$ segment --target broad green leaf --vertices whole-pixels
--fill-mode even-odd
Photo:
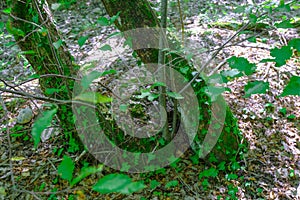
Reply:
[[[9,7],[7,8],[2,10],[2,12],[6,14],[10,14],[11,12],[11,7]]]
[[[256,15],[251,13],[249,16],[249,19],[251,23],[256,23],[257,21],[257,16]]]
[[[88,74],[84,76],[83,77],[81,80],[82,91],[83,90],[84,90],[88,89],[90,84],[96,79],[100,77],[101,77],[102,73],[97,71],[93,71]]]
[[[53,118],[57,111],[57,108],[54,108],[54,109],[43,111],[35,121],[32,128],[31,135],[33,136],[34,142],[34,146],[36,149],[39,143],[41,138],[40,137],[42,132],[50,125]]]
[[[58,173],[61,177],[61,178],[70,182],[72,180],[72,176],[75,166],[75,165],[71,158],[70,157],[65,155],[66,156],[64,156],[62,161],[58,167]]]
[[[116,15],[112,16],[110,20],[110,24],[113,24],[115,21],[119,16],[121,12],[119,11]]]
[[[100,179],[93,187],[92,190],[96,191],[103,194],[112,193],[117,192],[115,193],[127,194],[131,194],[144,188],[145,188],[145,185],[141,182],[133,182],[129,176],[122,174],[109,174]]]
[[[82,168],[78,176],[75,177],[70,184],[71,188],[73,186],[79,182],[83,179],[90,175],[97,173],[102,171],[103,167],[103,165],[99,165],[98,167],[86,167]]]
[[[46,88],[45,92],[47,95],[51,95],[55,93],[57,93],[61,91],[61,89],[53,88]]]
[[[108,103],[112,101],[112,98],[99,94],[101,93],[93,92],[84,92],[86,93],[82,93],[75,97],[74,100],[78,100],[87,102],[96,104],[97,103]]]
[[[282,66],[286,64],[286,60],[290,59],[292,55],[293,52],[292,51],[290,46],[284,46],[280,48],[275,48],[270,50],[270,55],[275,58],[275,62],[276,62],[275,66],[278,67]]]
[[[168,96],[174,98],[178,100],[183,99],[184,99],[184,97],[178,93],[174,92],[170,92],[168,91],[166,92]]]
[[[205,89],[205,93],[210,97],[212,101],[215,101],[219,95],[223,93],[225,90],[225,88],[224,87],[208,86]]]
[[[208,168],[210,169],[205,170],[199,174],[199,178],[201,179],[203,177],[216,177],[218,175],[219,171],[217,169],[213,168]]]
[[[278,28],[293,28],[295,27],[291,24],[290,20],[285,20],[279,23],[275,23],[275,26]]]
[[[0,30],[2,31],[5,25],[4,22],[1,21],[0,24]]]
[[[247,98],[251,96],[253,94],[262,94],[266,93],[266,90],[269,89],[269,82],[257,81],[253,81],[255,82],[248,82],[244,89],[245,91],[245,97]]]
[[[86,90],[93,81],[98,78],[102,76],[113,74],[116,74],[117,72],[116,70],[110,69],[112,70],[107,70],[103,72],[93,71],[86,75],[81,79],[81,85],[83,90]]]
[[[115,74],[118,72],[116,70],[112,69],[111,70],[107,70],[103,72],[102,72],[101,76],[110,75],[111,74]]]
[[[125,41],[123,45],[123,47],[126,47],[127,44],[129,47],[129,48],[133,48],[132,38],[130,37],[128,37]]]
[[[292,77],[291,77],[289,82],[285,88],[284,89],[281,95],[280,95],[281,97],[289,95],[295,95],[300,96],[300,77],[298,76],[294,76]]]
[[[60,38],[58,41],[54,42],[53,41],[53,46],[57,49],[59,49],[63,42]]]
[[[54,10],[60,9],[59,8],[61,5],[61,3],[52,3],[51,5],[51,9]]]
[[[252,63],[249,62],[246,58],[233,56],[234,57],[229,58],[227,61],[232,69],[238,69],[240,71],[245,73],[246,75],[250,75],[254,73],[256,69],[256,65]]]
[[[88,38],[88,36],[81,36],[78,40],[78,44],[81,48],[83,46]]]
[[[151,180],[150,185],[150,189],[154,189],[158,186],[162,184],[161,183],[155,180]]]
[[[106,26],[110,25],[110,24],[109,20],[105,17],[101,16],[103,17],[100,17],[97,21],[97,23],[101,25],[102,26]]]
[[[174,187],[178,185],[178,181],[176,180],[172,180],[174,181],[168,181],[170,182],[166,183],[165,187],[168,188]]]
[[[298,51],[299,53],[300,51],[300,38],[295,38],[291,40],[290,40],[288,44],[288,46],[292,47]]]
[[[156,82],[152,84],[151,88],[158,87],[158,86],[162,86],[166,87],[166,84],[163,82]]]
[[[101,49],[99,50],[108,51],[112,51],[112,49],[110,45],[106,44],[98,49]]]

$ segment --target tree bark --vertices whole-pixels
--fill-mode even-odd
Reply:
[[[155,13],[147,0],[124,0],[120,1],[114,0],[102,0],[103,3],[107,12],[111,17],[118,14],[119,11],[120,20],[116,20],[115,24],[118,29],[123,32],[133,30],[138,33],[138,28],[159,27],[160,23]],[[215,157],[220,161],[229,159],[237,155],[237,153],[241,139],[241,135],[237,126],[237,122],[230,109],[226,105],[226,118],[222,132],[217,144],[208,156]],[[198,134],[203,140],[205,136],[201,132],[208,129],[209,119],[209,113],[210,107],[206,104],[209,99],[203,89],[206,85],[204,81],[200,81],[200,83],[192,83],[192,84],[196,92],[200,91],[197,95],[202,116],[204,116],[200,123]],[[148,42],[159,41],[159,32],[154,31],[151,35],[147,34],[147,37],[143,38],[139,37],[138,40],[140,42],[133,43],[134,48],[138,55],[144,63],[158,63],[158,49],[150,48],[139,48],[139,43],[144,43],[143,39]],[[189,66],[188,72],[184,75],[189,81],[193,79],[193,73],[197,70],[189,65],[188,61],[176,54],[172,53],[166,59],[166,63],[171,61],[171,64],[177,71],[181,73],[180,68]],[[143,36],[143,33],[139,34]],[[155,46],[153,44],[149,46]]]

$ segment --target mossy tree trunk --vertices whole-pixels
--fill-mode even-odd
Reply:
[[[118,14],[119,11],[120,20],[116,20],[115,24],[120,31],[125,32],[133,30],[138,34],[139,28],[143,28],[152,27],[152,28],[159,27],[160,23],[155,13],[147,0],[124,0],[120,1],[116,0],[102,0],[103,3],[107,12],[111,17]],[[209,155],[211,156],[215,156],[219,161],[228,159],[236,155],[239,148],[239,144],[241,140],[241,136],[237,124],[236,120],[229,108],[226,105],[226,116],[223,129],[217,144]],[[158,63],[158,49],[150,48],[139,48],[139,43],[150,42],[159,42],[159,31],[154,31],[145,37],[139,37],[137,43],[133,43],[134,48],[138,55],[144,63]],[[208,98],[204,91],[205,84],[204,80],[199,83],[192,83],[194,90],[198,92],[197,95],[202,116],[204,116],[200,123],[198,134],[206,132],[202,130],[208,129],[209,120],[208,119],[210,114],[208,113],[210,108],[207,104]],[[183,73],[180,69],[189,66],[189,70],[183,74],[188,80],[192,80],[194,76],[195,68],[189,65],[188,61],[176,54],[172,53],[166,59],[166,63],[169,62],[178,72]],[[203,133],[200,137],[204,138]],[[156,45],[150,44],[151,47]]]
[[[73,63],[73,59],[62,39],[52,20],[52,16],[46,3],[42,3],[36,0],[30,1],[12,1],[11,9],[11,16],[8,23],[7,29],[14,37],[18,45],[23,52],[36,73],[40,76],[39,80],[40,86],[45,96],[61,100],[68,100],[72,99],[72,94],[74,81],[71,77],[76,77],[79,67]],[[59,119],[65,136],[69,141],[70,146],[69,151],[74,151],[79,149],[78,140],[74,125],[71,104],[59,104],[59,109],[57,113]],[[48,88],[56,89],[55,93],[48,92]]]

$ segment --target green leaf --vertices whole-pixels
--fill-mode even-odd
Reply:
[[[251,23],[256,23],[257,22],[257,18],[256,15],[251,13],[249,16],[249,19]]]
[[[79,182],[83,179],[90,175],[97,173],[103,170],[103,165],[99,165],[98,167],[86,167],[82,168],[78,176],[75,177],[70,184],[71,188],[73,186]]]
[[[203,177],[216,177],[217,176],[219,171],[217,169],[213,168],[208,168],[210,169],[205,170],[199,174],[199,178],[201,179]]]
[[[110,45],[106,44],[98,49],[101,49],[99,50],[108,51],[112,51],[112,49]]]
[[[275,23],[275,26],[278,28],[294,28],[293,24],[291,24],[290,20],[285,20],[279,23]]]
[[[168,96],[178,100],[183,99],[185,98],[180,94],[175,92],[170,92],[168,91],[166,92]]]
[[[76,100],[88,102],[96,104],[97,103],[108,103],[112,101],[112,98],[99,94],[101,93],[93,92],[84,92],[86,93],[82,93],[75,97],[74,100]]]
[[[238,178],[239,177],[235,174],[226,174],[227,181],[228,180],[234,180]]]
[[[53,88],[46,88],[45,93],[45,94],[50,95],[55,94],[53,93],[57,93],[61,91],[61,89]]]
[[[1,21],[0,24],[0,30],[2,31],[5,25],[4,22]]]
[[[288,44],[288,46],[292,47],[298,51],[299,53],[300,51],[300,38],[295,38],[291,40],[290,40]]]
[[[78,44],[81,48],[83,46],[88,38],[88,36],[81,36],[78,40]]]
[[[25,33],[20,29],[16,29],[18,28],[13,27],[12,22],[11,20],[8,20],[6,24],[6,28],[9,33],[15,36],[19,36],[24,37],[25,35]]]
[[[118,17],[119,19],[119,16],[121,12],[119,11],[116,15],[112,16],[110,20],[110,24],[113,24]]]
[[[276,62],[275,66],[278,67],[282,66],[286,64],[286,60],[290,59],[292,55],[293,52],[292,51],[290,46],[284,46],[280,48],[275,48],[270,50],[270,55],[275,58],[275,62]]]
[[[54,108],[54,109],[43,111],[40,115],[35,121],[32,128],[31,135],[33,136],[34,142],[34,146],[36,149],[40,141],[40,137],[42,132],[50,125],[53,118],[57,111],[57,108]]]
[[[58,173],[61,177],[61,178],[70,182],[72,180],[72,176],[75,166],[75,165],[71,158],[70,157],[65,155],[66,156],[64,156],[62,161],[58,167]]]
[[[97,23],[101,25],[102,26],[106,26],[110,25],[110,24],[109,20],[105,17],[101,16],[103,17],[100,17],[97,21]]]
[[[161,183],[155,180],[151,180],[150,185],[150,189],[152,189],[152,190],[156,188],[157,186],[161,185]]]
[[[154,89],[152,88],[162,86],[166,87],[166,84],[163,82],[154,82],[156,83],[152,84],[151,88]]]
[[[168,181],[170,182],[166,183],[165,187],[168,188],[174,187],[178,185],[178,181],[176,180],[172,180],[174,181]]]
[[[123,194],[131,194],[144,188],[145,188],[145,185],[141,182],[133,182],[129,176],[122,174],[109,174],[100,179],[93,187],[92,190],[96,191],[103,194],[111,193],[116,192]]]
[[[17,54],[21,55],[33,55],[37,53],[33,50],[29,50],[27,51],[22,51]]]
[[[232,69],[238,69],[240,71],[245,73],[246,75],[250,75],[254,73],[256,69],[256,65],[252,63],[249,62],[246,58],[233,56],[234,57],[229,58],[227,61]]]
[[[54,42],[53,41],[53,46],[57,49],[59,49],[63,42],[60,38],[58,41]]]
[[[11,12],[11,7],[9,7],[3,10],[1,11],[6,14],[10,14]]]
[[[61,3],[52,3],[51,5],[51,9],[54,10],[60,9],[59,8],[61,5]]]
[[[82,77],[81,82],[82,90],[85,90],[89,88],[89,86],[93,81],[103,75],[102,74],[102,73],[97,71],[93,71],[91,72],[87,75],[83,76],[83,79]]]
[[[291,77],[289,82],[285,88],[284,89],[281,95],[280,95],[281,97],[289,95],[295,95],[300,96],[300,77],[298,76],[294,76],[292,77]]]
[[[245,97],[247,98],[251,96],[253,94],[262,94],[266,93],[266,90],[269,89],[269,82],[257,81],[253,81],[255,82],[248,82],[244,89],[245,91]]]

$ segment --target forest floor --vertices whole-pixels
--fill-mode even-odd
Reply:
[[[198,176],[200,172],[210,166],[205,162],[200,161],[196,166],[190,159],[181,159],[176,169],[171,166],[158,173],[138,174],[129,175],[135,180],[144,180],[148,185],[152,179],[160,183],[155,189],[146,189],[128,196],[117,194],[101,195],[91,190],[91,186],[102,176],[113,171],[105,167],[103,172],[86,178],[77,186],[69,188],[68,183],[61,180],[57,183],[57,166],[62,160],[57,158],[57,152],[64,144],[55,133],[50,139],[46,137],[44,141],[37,150],[33,150],[33,145],[28,136],[32,123],[19,127],[14,120],[20,109],[25,107],[29,104],[34,108],[34,112],[39,111],[34,105],[39,105],[43,102],[34,100],[30,102],[16,98],[6,97],[5,101],[15,102],[7,114],[10,120],[8,124],[2,124],[3,116],[1,114],[0,147],[1,156],[0,161],[0,199],[9,199],[13,196],[17,199],[47,199],[52,195],[51,191],[55,187],[58,191],[56,195],[61,199],[69,199],[70,194],[77,194],[80,199],[142,199],[183,199],[187,200],[200,199],[295,199],[300,199],[300,97],[294,96],[278,97],[291,76],[300,76],[300,62],[299,57],[294,57],[281,67],[277,69],[273,63],[257,63],[264,58],[270,58],[269,49],[283,45],[292,38],[299,37],[299,32],[290,29],[265,33],[258,38],[268,38],[267,42],[258,39],[256,43],[245,41],[233,46],[226,47],[215,59],[205,72],[208,73],[218,65],[218,71],[229,69],[228,64],[223,61],[232,56],[241,56],[246,58],[251,62],[257,64],[258,70],[254,75],[235,79],[225,84],[232,92],[225,92],[223,96],[234,114],[238,120],[238,125],[245,139],[249,144],[249,150],[240,163],[241,167],[237,174],[239,178],[231,179],[225,173],[209,179],[209,184],[204,187]],[[83,5],[79,3],[69,9],[55,11],[54,16],[72,54],[81,65],[96,61],[98,66],[110,65],[119,55],[99,53],[99,48],[109,41],[117,42],[107,39],[108,35],[116,31],[114,27],[104,27],[93,29],[85,29],[89,24],[93,24],[101,15],[105,15],[103,8],[99,8],[94,5]],[[190,49],[208,49],[208,51],[201,52],[197,51],[195,55],[203,64],[212,50],[206,46],[217,47],[236,32],[232,30],[218,27],[209,27],[204,23],[200,22],[204,17],[196,13],[187,17],[185,26],[188,37],[187,44]],[[21,82],[33,72],[28,68],[24,68],[24,60],[16,60],[18,49],[11,49],[3,47],[0,58],[10,63],[11,68],[7,68],[1,71],[0,78],[5,77],[12,82]],[[255,94],[248,98],[244,97],[244,86],[250,80],[265,80],[270,82],[270,88],[266,94]],[[28,83],[21,88],[28,92],[39,93],[37,81]],[[90,37],[81,49],[77,43],[78,33]],[[3,129],[6,125],[10,126],[10,132],[14,135],[10,144],[7,139],[7,132]],[[11,155],[13,159],[14,179],[12,182],[9,161]],[[17,194],[11,194],[12,183],[21,188]],[[169,187],[165,184],[175,180],[179,182],[177,186]],[[2,36],[1,44],[13,39],[9,36]],[[74,160],[80,155],[73,155]],[[241,37],[232,42],[239,41]]]

